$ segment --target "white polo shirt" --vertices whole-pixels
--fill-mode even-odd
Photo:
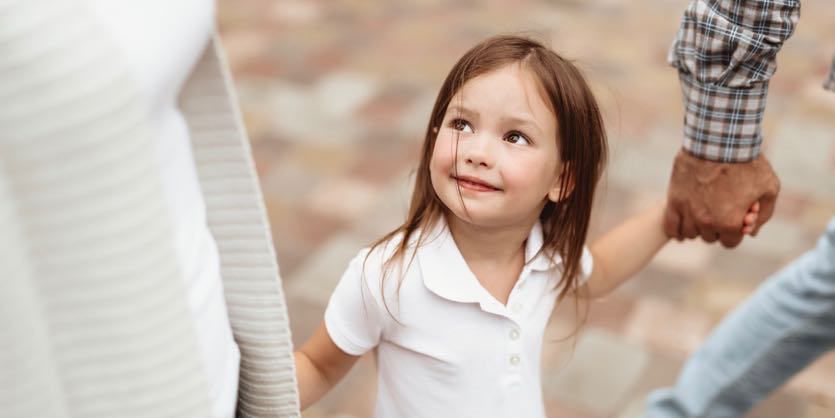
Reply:
[[[525,259],[529,260],[510,294],[507,305],[503,305],[484,288],[466,264],[444,222],[440,222],[430,231],[404,276],[395,266],[381,288],[381,265],[399,240],[391,240],[384,249],[375,249],[362,269],[368,249],[362,250],[351,262],[330,300],[325,315],[326,326],[331,339],[346,353],[360,355],[377,348],[378,389],[375,418],[392,418],[545,417],[540,378],[540,365],[543,334],[557,297],[562,263],[537,253],[542,244],[542,227],[537,221],[526,242]],[[585,247],[582,258],[582,280],[588,277],[592,268],[592,257]],[[408,263],[412,252],[408,252],[404,264]]]

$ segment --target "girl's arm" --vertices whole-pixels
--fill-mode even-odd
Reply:
[[[616,288],[626,280],[644,267],[668,240],[663,228],[663,218],[665,206],[662,202],[622,223],[592,244],[590,251],[593,257],[593,268],[591,276],[579,292],[580,297],[596,298],[604,296]]]
[[[590,251],[593,257],[593,270],[591,276],[578,292],[580,297],[593,298],[605,296],[645,266],[668,240],[663,227],[665,204],[662,202],[622,223],[592,244]],[[745,234],[753,233],[757,221],[760,208],[759,202],[755,202],[742,220],[741,230]]]
[[[301,349],[294,352],[297,379],[302,410],[319,399],[324,395],[344,377],[360,357],[347,354],[337,347],[330,337],[323,321],[310,338],[302,345]]]

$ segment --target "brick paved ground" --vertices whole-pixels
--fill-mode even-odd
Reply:
[[[319,322],[328,297],[351,255],[403,220],[419,140],[442,77],[464,51],[483,38],[497,33],[525,32],[549,41],[557,51],[576,60],[586,71],[603,106],[611,139],[612,157],[596,213],[592,237],[664,193],[672,157],[680,143],[681,106],[676,73],[665,65],[665,55],[676,28],[685,0],[574,0],[481,2],[473,1],[407,0],[398,2],[222,0],[218,6],[222,37],[230,57],[267,204],[289,305],[295,344],[303,342]],[[573,350],[568,343],[550,343],[545,350],[544,388],[549,416],[571,418],[636,417],[648,390],[671,383],[684,360],[720,318],[746,297],[766,276],[809,247],[835,210],[835,96],[819,90],[835,47],[835,2],[806,2],[799,30],[780,55],[779,70],[772,84],[765,127],[768,154],[784,184],[776,216],[756,240],[748,240],[733,252],[695,242],[670,245],[647,269],[609,299],[592,307],[590,319]],[[752,418],[820,418],[835,417],[835,354],[831,352],[752,412]],[[364,359],[334,392],[304,413],[304,417],[371,417],[374,388],[373,359]],[[554,321],[555,329],[572,322],[567,312]]]

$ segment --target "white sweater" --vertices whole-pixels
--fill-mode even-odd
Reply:
[[[19,0],[0,5],[0,417],[209,416],[211,402],[195,326],[191,316],[181,261],[174,246],[173,231],[155,155],[153,133],[135,81],[111,38],[105,37],[90,11],[76,2]],[[208,226],[217,244],[227,309],[241,357],[238,413],[243,416],[299,416],[288,323],[270,234],[248,147],[216,40],[212,41],[184,86],[179,102],[189,130],[199,180],[205,199]]]

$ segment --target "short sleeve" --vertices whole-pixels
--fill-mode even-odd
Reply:
[[[375,275],[370,279],[363,274],[363,270],[366,251],[362,251],[351,262],[343,275],[330,299],[325,312],[325,323],[328,334],[337,346],[347,354],[359,356],[376,347],[380,341],[385,324],[386,315],[382,309],[378,297],[380,293],[379,275]]]

